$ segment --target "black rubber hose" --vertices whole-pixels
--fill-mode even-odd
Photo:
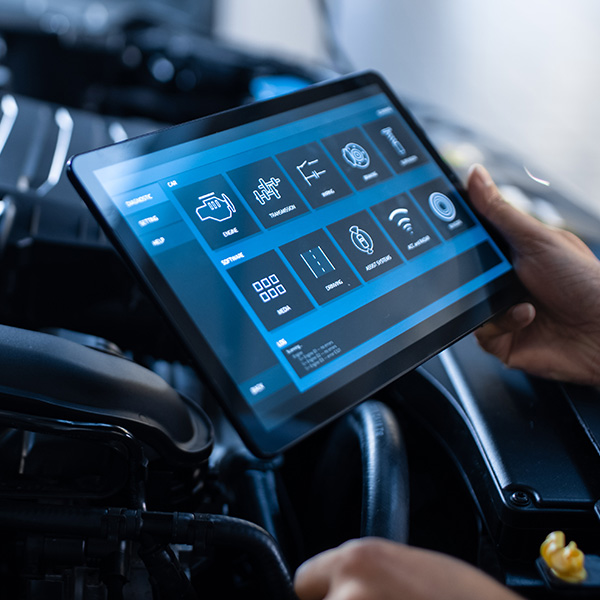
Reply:
[[[295,599],[292,580],[288,568],[276,542],[265,530],[250,522],[226,516],[195,513],[167,513],[118,508],[88,508],[42,505],[31,503],[0,502],[0,529],[55,535],[91,537],[118,541],[123,540],[138,540],[147,535],[160,542],[193,545],[201,550],[217,547],[242,550],[256,564],[272,597],[284,599]]]
[[[336,546],[352,537],[379,537],[403,543],[408,542],[409,518],[409,491],[408,464],[401,430],[394,412],[386,405],[376,400],[369,400],[359,405],[337,422],[330,432],[318,459],[312,484],[310,532],[317,531],[317,539],[309,539],[307,545],[310,554]]]
[[[389,407],[382,403],[374,400],[369,400],[356,407],[346,418],[344,425],[345,431],[353,433],[359,441],[362,467],[361,537],[376,536],[404,543],[408,542],[409,522],[409,488],[407,459],[401,430],[396,417]],[[351,443],[351,433],[346,433],[346,440],[339,448],[339,454],[344,452],[344,445]]]

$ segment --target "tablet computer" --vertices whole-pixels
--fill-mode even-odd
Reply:
[[[521,293],[505,251],[475,215],[457,179],[380,76],[367,72],[312,86],[288,95],[236,109],[76,156],[68,164],[69,176],[108,236],[161,307],[249,448],[256,454],[267,456],[278,452],[328,422],[467,333],[518,298]]]

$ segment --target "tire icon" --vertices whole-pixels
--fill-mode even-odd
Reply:
[[[429,197],[429,205],[435,216],[442,220],[442,221],[449,222],[453,221],[456,217],[456,208],[450,199],[445,195],[439,192],[434,192]]]

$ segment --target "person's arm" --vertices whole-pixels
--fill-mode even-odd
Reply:
[[[510,245],[517,274],[529,293],[528,302],[514,306],[505,313],[476,331],[476,336],[482,348],[498,357],[509,367],[522,369],[532,374],[548,378],[584,384],[600,385],[600,262],[586,245],[572,233],[546,226],[534,218],[519,211],[503,200],[487,171],[479,164],[471,169],[468,184],[469,195],[476,210],[504,236]]]
[[[378,538],[366,538],[345,543],[336,549],[327,551],[309,560],[298,569],[295,578],[295,590],[301,600],[483,600],[519,600],[519,597],[486,575],[462,561],[435,552],[409,547]]]

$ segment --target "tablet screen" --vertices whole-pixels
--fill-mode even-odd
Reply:
[[[505,255],[470,208],[452,175],[408,114],[377,75],[368,72],[211,117],[75,157],[70,164],[70,175],[111,238],[168,316],[252,451],[271,455],[314,430],[469,331],[516,298],[513,270]]]

